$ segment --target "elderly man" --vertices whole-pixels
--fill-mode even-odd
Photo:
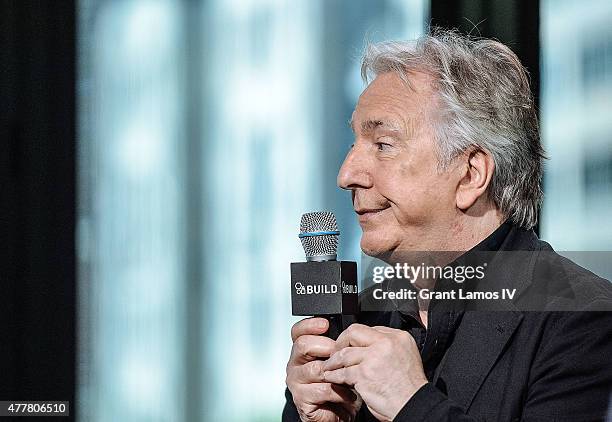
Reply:
[[[309,421],[364,420],[432,421],[447,420],[564,420],[604,420],[612,383],[612,313],[598,311],[611,309],[611,284],[555,254],[533,231],[540,203],[543,151],[539,139],[537,118],[525,70],[509,48],[492,40],[468,38],[455,32],[439,31],[413,42],[387,42],[368,46],[363,59],[362,76],[371,82],[360,97],[350,122],[356,138],[338,175],[338,186],[351,191],[354,208],[363,232],[360,246],[365,253],[391,263],[399,262],[404,251],[458,251],[456,258],[475,251],[524,251],[529,255],[511,265],[512,276],[503,280],[504,286],[516,288],[523,300],[494,310],[472,312],[464,306],[448,308],[435,301],[419,301],[414,313],[393,309],[362,313],[335,341],[322,335],[328,329],[325,318],[309,318],[296,323],[291,332],[294,343],[287,367],[287,400],[282,419]],[[522,306],[534,297],[550,296],[551,280],[555,280],[555,298],[572,301],[571,312],[559,312],[547,301],[540,312],[526,312]]]

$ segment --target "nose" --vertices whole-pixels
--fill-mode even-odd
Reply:
[[[370,188],[372,185],[372,178],[368,169],[367,157],[362,147],[356,143],[348,153],[339,171],[337,178],[337,185],[341,188],[347,190],[354,190],[358,188]]]

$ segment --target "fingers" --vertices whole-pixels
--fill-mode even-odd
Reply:
[[[320,406],[320,408],[327,410],[335,414],[340,422],[351,422],[355,420],[357,409],[349,407],[349,408],[345,405],[334,403],[328,403]],[[350,411],[347,409],[351,409]]]
[[[357,394],[351,389],[346,386],[339,385],[335,384],[330,384],[331,388],[338,396],[342,398],[338,403],[345,405],[353,402],[357,400],[358,398]]]
[[[299,365],[312,361],[318,358],[328,358],[335,349],[335,342],[329,338],[316,335],[302,335],[294,341],[289,362],[290,364]]]
[[[323,366],[325,362],[319,358],[329,358],[336,349],[336,341],[320,335],[328,331],[329,323],[325,318],[307,318],[293,325],[291,332],[293,345],[287,369],[287,377],[286,382],[300,413],[306,415],[323,410],[330,412],[342,421],[353,421],[362,402],[355,392],[345,386],[332,384],[323,380]]]
[[[367,352],[367,348],[353,347],[346,347],[334,353],[333,353],[327,361],[323,362],[322,371],[329,371],[344,367],[357,365],[363,361],[364,357]]]
[[[304,319],[296,323],[292,326],[291,333],[292,341],[295,342],[298,337],[305,335],[319,335],[324,333],[327,331],[329,323],[325,318],[320,318],[315,317]]]
[[[392,334],[398,331],[398,330],[393,328],[382,326],[375,326],[371,328],[383,333],[388,333]]]
[[[344,386],[335,385],[325,382],[320,383],[304,384],[298,388],[300,394],[304,400],[311,404],[320,405],[328,402],[341,404],[347,402],[354,402],[357,398],[356,394],[348,388]]]
[[[406,331],[401,330],[382,326],[376,326],[372,328],[378,331],[387,335],[392,335],[389,337],[394,338],[399,340],[399,341],[411,343],[416,348],[416,342],[414,338],[411,334]]]
[[[349,386],[353,386],[357,383],[359,378],[358,376],[359,366],[351,366],[349,367],[344,367],[330,371],[325,371],[323,374],[324,381],[327,382],[337,384],[344,384]]]
[[[360,324],[352,324],[343,332],[339,336],[336,341],[336,349],[338,350],[350,346],[358,346],[365,347],[385,337],[385,333],[368,326]]]
[[[323,367],[324,361],[320,360],[313,360],[315,361],[308,362],[302,365],[296,367],[295,377],[297,381],[301,384],[308,384],[312,383],[323,382]]]
[[[332,389],[336,390],[337,393],[345,399],[340,402],[328,402],[327,404],[334,412],[340,416],[340,421],[354,421],[361,404],[361,398],[352,390],[344,386],[340,386],[335,384],[330,384]]]

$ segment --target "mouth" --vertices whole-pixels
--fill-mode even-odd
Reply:
[[[358,215],[358,219],[360,223],[364,223],[377,216],[383,212],[381,211],[383,211],[389,207],[385,207],[383,208],[364,208],[356,209],[355,211]]]

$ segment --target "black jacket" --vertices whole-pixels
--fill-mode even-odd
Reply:
[[[612,392],[612,311],[612,288],[610,283],[555,253],[547,243],[539,240],[533,232],[513,227],[500,249],[506,251],[527,251],[506,263],[503,274],[495,281],[504,287],[514,286],[518,289],[517,300],[501,304],[504,309],[487,310],[479,305],[470,306],[465,312],[437,372],[434,386],[431,380],[412,397],[396,417],[395,421],[600,421],[606,419]],[[366,313],[357,321],[369,325],[384,325],[399,328],[395,322],[397,311]],[[283,421],[299,420],[290,392],[286,390],[287,401],[283,413]],[[357,420],[374,420],[364,403]]]

